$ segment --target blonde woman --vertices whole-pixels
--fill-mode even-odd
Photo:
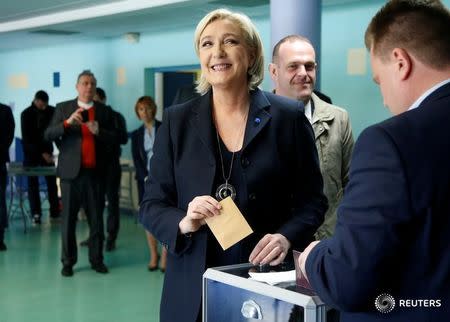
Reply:
[[[192,322],[200,320],[202,274],[206,268],[247,262],[276,265],[284,260],[291,247],[301,249],[313,240],[313,234],[323,221],[326,203],[312,129],[302,110],[301,103],[269,93],[263,92],[257,88],[263,79],[264,66],[261,40],[253,24],[247,16],[222,9],[207,14],[197,26],[194,43],[201,65],[201,78],[197,89],[202,96],[165,110],[163,122],[158,132],[149,177],[140,211],[140,220],[168,249],[168,264],[164,284],[160,312],[160,322]],[[219,200],[231,197],[255,232],[224,252],[205,223],[205,218],[219,215],[220,207]]]

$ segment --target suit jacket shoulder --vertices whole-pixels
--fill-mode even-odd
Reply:
[[[58,103],[57,102],[56,108],[62,108],[73,107],[77,107],[78,103],[77,104],[77,99],[72,99],[70,100],[65,101]]]
[[[279,95],[274,94],[269,92],[261,92],[263,95],[267,100],[270,105],[274,107],[271,111],[272,112],[278,110],[285,111],[285,113],[289,113],[296,114],[300,111],[304,112],[303,111],[303,107],[304,109],[303,103],[300,101],[295,100]]]
[[[141,126],[131,132],[131,136],[132,138],[136,138],[139,134],[140,133],[143,131],[144,127],[144,125]]]

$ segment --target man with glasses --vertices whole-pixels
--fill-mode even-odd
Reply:
[[[269,66],[269,71],[275,86],[275,93],[283,96],[302,101],[305,107],[305,114],[311,123],[315,134],[315,141],[319,156],[322,175],[324,180],[324,192],[328,199],[329,208],[325,215],[325,221],[319,228],[315,235],[318,240],[329,237],[333,234],[336,222],[336,212],[337,206],[343,194],[343,190],[348,181],[349,165],[354,142],[348,114],[344,109],[330,104],[322,100],[313,92],[315,87],[317,66],[314,48],[308,39],[298,35],[290,35],[280,40],[275,46],[273,51],[272,62]]]

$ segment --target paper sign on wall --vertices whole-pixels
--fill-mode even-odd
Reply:
[[[367,50],[364,48],[350,48],[352,49],[348,49],[347,58],[347,74],[352,75],[365,75],[367,71],[366,68],[366,56]]]
[[[124,85],[126,82],[126,71],[124,67],[121,67],[117,68],[117,77],[116,82],[117,80],[117,85]]]
[[[12,75],[8,77],[8,86],[11,88],[17,89],[21,89],[28,88],[29,84],[28,75],[26,74],[15,74],[17,75]]]

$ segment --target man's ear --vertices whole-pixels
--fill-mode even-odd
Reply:
[[[397,70],[399,74],[400,80],[405,80],[409,78],[412,72],[413,64],[412,58],[411,57],[405,49],[399,48],[394,48],[391,54],[394,61],[396,65]]]
[[[274,82],[277,80],[277,65],[273,63],[270,63],[268,66],[269,73],[271,77]]]

